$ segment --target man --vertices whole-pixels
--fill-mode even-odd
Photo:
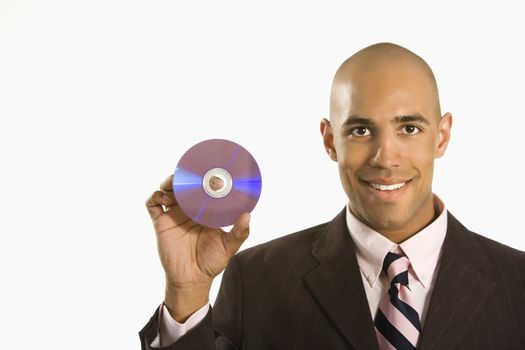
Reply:
[[[335,75],[330,99],[330,120],[322,119],[320,127],[325,148],[330,158],[337,162],[342,185],[349,199],[348,205],[331,221],[236,253],[248,234],[249,214],[242,214],[230,232],[202,227],[186,217],[175,202],[169,177],[146,202],[156,230],[159,253],[166,276],[165,301],[140,333],[143,350],[161,346],[166,349],[508,349],[525,349],[525,254],[469,231],[445,208],[444,204],[432,191],[433,161],[444,154],[450,139],[452,122],[450,113],[441,114],[437,86],[432,71],[423,59],[406,49],[393,44],[380,43],[359,51],[342,64]],[[223,279],[213,310],[209,306],[208,297],[211,281],[225,268]]]

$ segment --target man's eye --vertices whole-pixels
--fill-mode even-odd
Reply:
[[[403,127],[402,132],[403,134],[407,134],[411,135],[419,133],[422,130],[416,126],[412,125],[407,125]]]
[[[363,127],[357,127],[351,130],[351,135],[354,136],[359,137],[366,136],[370,135],[370,131],[367,128]]]

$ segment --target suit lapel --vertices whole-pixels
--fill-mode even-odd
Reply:
[[[487,299],[493,292],[495,283],[481,274],[479,266],[484,262],[485,256],[481,248],[471,233],[448,211],[447,233],[443,246],[441,261],[422,334],[419,349],[450,349],[460,338],[461,334],[476,316]]]
[[[307,274],[304,279],[309,290],[342,334],[356,349],[365,350],[370,350],[378,348],[374,327],[355,254],[354,244],[350,237],[346,223],[346,209],[345,209],[329,223],[312,250],[312,254],[320,263],[317,268]]]

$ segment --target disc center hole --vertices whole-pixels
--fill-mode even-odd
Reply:
[[[211,189],[217,192],[221,192],[225,187],[225,179],[224,179],[219,175],[215,175],[210,178],[209,183]]]
[[[232,189],[233,185],[232,177],[227,170],[220,168],[214,168],[209,170],[204,176],[202,180],[203,188],[208,195],[214,198],[222,198],[228,195]]]

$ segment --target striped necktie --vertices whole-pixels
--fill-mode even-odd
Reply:
[[[383,297],[379,305],[374,322],[377,336],[381,350],[389,350],[394,349],[401,350],[416,349],[421,330],[421,325],[418,312],[413,307],[412,296],[408,284],[408,269],[410,262],[407,257],[389,252],[384,259],[383,270],[387,275],[391,285],[387,293]]]

